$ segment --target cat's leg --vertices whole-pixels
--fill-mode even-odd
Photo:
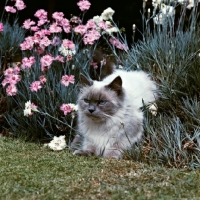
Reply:
[[[90,143],[86,142],[88,143],[84,143],[82,146],[82,148],[74,151],[73,154],[74,155],[89,156],[95,155],[96,154],[96,150],[95,146]]]
[[[112,149],[114,150],[106,149],[103,155],[103,157],[110,158],[117,158],[118,159],[122,158],[123,155],[122,150],[118,150],[117,148],[116,150]]]
[[[110,158],[118,158],[116,159],[122,158],[123,154],[123,151],[119,145],[119,144],[120,143],[116,142],[113,144],[109,144],[112,145],[108,147],[108,145],[105,149],[104,152],[103,157]]]
[[[82,136],[81,137],[78,133],[77,136],[76,134],[73,140],[70,145],[70,150],[74,151],[74,150],[78,149],[83,139]]]

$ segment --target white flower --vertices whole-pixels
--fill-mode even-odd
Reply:
[[[164,15],[169,16],[174,16],[175,14],[175,8],[172,6],[170,6],[163,4],[161,6],[161,11]]]
[[[53,140],[47,145],[53,150],[56,151],[65,149],[67,145],[66,146],[65,135],[61,136],[58,136],[60,137],[54,136]]]
[[[149,105],[149,108],[148,106],[150,113],[151,111],[152,115],[156,116],[157,114],[157,108],[158,108],[156,103],[152,103],[154,104]]]
[[[27,109],[31,108],[31,101],[30,100],[26,102],[25,105],[25,109]]]
[[[112,27],[107,29],[102,33],[106,33],[111,34],[115,32],[119,32],[119,29],[115,27]]]
[[[30,116],[32,114],[31,109],[30,107],[29,109],[25,109],[24,112],[24,116]]]
[[[94,16],[93,19],[93,20],[96,24],[100,24],[98,23],[101,22],[103,20],[102,17],[101,17],[97,15],[98,16]]]
[[[31,111],[39,112],[36,105],[33,103],[32,104],[30,100],[25,103],[24,116],[28,116],[27,117],[32,115],[34,113]]]
[[[74,103],[70,103],[68,104],[72,109],[74,111],[78,111],[78,105],[72,104]]]
[[[113,18],[112,17],[115,12],[113,9],[109,7],[110,8],[105,9],[101,15],[100,17],[104,20],[108,20]]]
[[[73,50],[66,48],[65,47],[61,45],[61,46],[58,51],[60,51],[60,53],[64,56],[68,56],[68,55],[72,56],[76,54],[76,50],[75,49]]]

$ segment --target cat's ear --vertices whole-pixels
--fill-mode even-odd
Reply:
[[[90,79],[89,79],[82,74],[80,74],[80,83],[79,81],[80,86],[89,86],[93,85],[93,81]]]
[[[122,80],[120,76],[117,76],[110,84],[106,86],[108,88],[114,91],[119,95],[122,93]]]

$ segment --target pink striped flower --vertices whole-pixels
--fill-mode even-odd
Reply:
[[[16,9],[12,6],[5,6],[5,10],[8,12],[12,13],[16,13]]]
[[[123,50],[128,50],[128,47],[124,44],[123,44],[116,38],[111,38],[110,37],[109,42],[117,48]]]
[[[35,81],[33,82],[32,82],[30,86],[30,90],[33,92],[36,92],[42,88],[41,83],[40,81]]]
[[[15,96],[17,93],[17,89],[16,85],[10,85],[6,88],[6,92],[8,96]]]
[[[65,48],[73,50],[75,49],[75,44],[71,41],[72,40],[64,39],[62,43],[62,46]]]
[[[97,26],[95,22],[91,19],[87,21],[86,25],[88,29],[96,29]]]
[[[16,0],[16,2],[14,6],[18,9],[16,10],[23,10],[26,6],[22,0]]]
[[[27,68],[31,68],[31,67],[35,62],[35,57],[34,56],[30,56],[28,59],[28,57],[24,57],[22,60],[22,66],[24,69]]]
[[[62,28],[60,27],[55,23],[54,23],[50,25],[49,30],[51,33],[58,33],[62,32]]]
[[[59,61],[60,62],[64,63],[64,57],[59,55],[58,54],[55,58],[55,60]]]
[[[64,32],[69,33],[71,32],[71,28],[70,21],[68,19],[64,18],[59,22],[60,27],[61,25],[62,27],[64,31]]]
[[[40,19],[37,24],[39,26],[41,26],[50,21],[47,19]]]
[[[35,25],[35,22],[33,21],[30,20],[32,19],[28,19],[26,20],[25,20],[22,27],[26,29],[30,29],[32,25]]]
[[[43,9],[39,9],[39,11],[38,9],[34,15],[36,17],[40,19],[47,19],[47,12]]]
[[[91,3],[87,0],[81,0],[76,4],[78,5],[80,10],[83,11],[85,11],[89,9],[91,5]]]
[[[57,23],[61,22],[63,20],[64,14],[63,12],[55,12],[52,14],[52,18],[56,20]]]
[[[54,61],[54,57],[52,55],[46,54],[48,55],[43,55],[45,56],[41,57],[40,61],[42,66],[47,66],[49,68],[53,61]]]
[[[67,76],[69,75],[65,75],[63,76],[62,77],[61,84],[65,86],[68,86],[70,84],[68,83],[74,84],[75,79],[74,81],[74,75],[71,75]]]
[[[39,43],[41,47],[46,47],[50,45],[51,43],[51,42],[46,35],[45,37],[43,37],[40,41],[40,43]]]
[[[82,35],[86,33],[87,31],[87,26],[83,25],[79,25],[74,28],[74,32],[79,33]]]
[[[19,75],[13,74],[9,76],[8,75],[7,79],[10,85],[14,85],[18,83],[21,79]]]
[[[60,108],[60,110],[64,112],[64,115],[66,115],[72,111],[72,109],[70,105],[66,104],[62,104]]]

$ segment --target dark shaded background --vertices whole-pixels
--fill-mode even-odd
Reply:
[[[132,24],[136,24],[137,28],[141,30],[142,28],[142,20],[141,13],[143,0],[89,0],[91,4],[90,8],[85,15],[85,21],[93,17],[93,16],[100,15],[106,8],[111,7],[115,12],[113,17],[114,21],[118,24],[119,28],[124,27],[127,38],[129,44],[132,43]],[[29,18],[34,19],[33,14],[39,9],[45,9],[48,13],[50,19],[53,12],[62,12],[66,15],[64,16],[69,19],[71,14],[78,16],[81,12],[77,5],[78,0],[24,0],[27,7],[23,10],[19,12],[19,23],[23,23],[24,20]],[[0,12],[2,12],[4,8],[5,0],[0,0]],[[141,37],[140,36],[139,32],[136,32],[136,39]],[[8,4],[11,5],[14,3],[8,0]]]

